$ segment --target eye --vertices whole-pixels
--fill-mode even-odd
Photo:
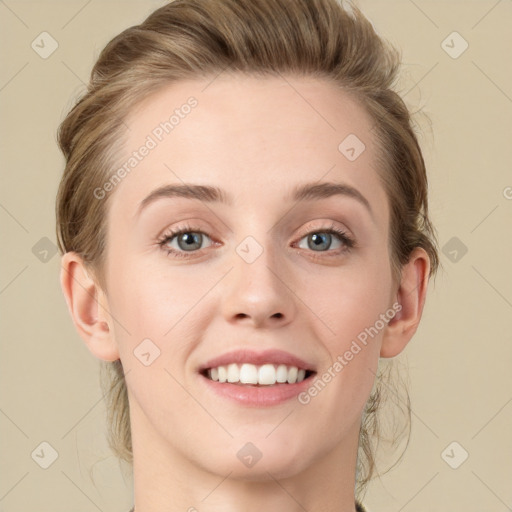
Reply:
[[[204,247],[202,247],[205,238],[211,241],[211,238],[205,233],[199,229],[188,225],[186,225],[164,233],[158,241],[158,245],[170,255],[177,258],[191,258]],[[307,239],[307,247],[302,247],[298,245],[301,250],[305,248],[317,253],[327,252],[334,253],[328,256],[336,256],[348,251],[356,245],[354,240],[344,231],[333,224],[327,227],[317,229],[308,233],[299,239],[299,244],[302,240]],[[341,246],[337,251],[330,250],[333,240],[333,234],[335,239],[337,239]]]
[[[301,247],[299,244],[299,248],[305,248],[310,249],[315,252],[328,252],[323,250],[331,248],[334,234],[336,239],[341,243],[341,251],[337,251],[337,255],[341,252],[347,251],[355,246],[355,242],[349,235],[339,228],[337,228],[334,224],[327,228],[322,228],[311,231],[299,240],[307,239],[307,247]]]
[[[202,248],[201,246],[205,237],[211,241],[210,237],[200,230],[190,226],[183,226],[183,227],[167,232],[159,239],[158,243],[162,248],[167,251],[169,255],[172,254],[176,257],[180,257],[184,258],[191,257],[186,253],[191,253],[196,252]]]

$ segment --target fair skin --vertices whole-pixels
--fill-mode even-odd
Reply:
[[[393,284],[388,247],[389,204],[379,178],[372,122],[360,105],[333,85],[308,78],[258,78],[223,76],[213,81],[185,81],[174,84],[145,99],[143,105],[129,114],[124,160],[142,145],[153,129],[193,95],[199,103],[116,187],[109,200],[104,290],[75,252],[63,255],[61,283],[76,328],[94,356],[105,361],[122,360],[129,397],[134,458],[135,512],[168,512],[194,510],[205,512],[258,512],[262,510],[354,512],[355,469],[361,416],[374,383],[379,357],[395,357],[405,348],[419,325],[427,290],[429,259],[424,250],[417,248],[402,271],[401,282]],[[322,375],[365,329],[398,302],[402,308],[307,405],[294,398],[265,407],[246,406],[212,393],[197,370],[203,362],[233,349],[280,349],[306,360]],[[185,183],[217,186],[233,197],[231,205],[179,197],[160,197],[138,212],[140,203],[154,190],[164,185]],[[371,209],[347,194],[295,202],[285,199],[298,184],[330,182],[349,185],[367,199]],[[166,246],[190,257],[178,258],[157,243],[158,235],[191,223],[193,233],[204,233],[198,249],[187,252],[185,242],[169,241]],[[321,234],[334,223],[357,242],[350,250],[335,236],[318,251],[307,241],[310,233]],[[347,134],[356,134],[367,148],[352,162],[337,149]],[[147,337],[160,349],[160,355],[147,367],[133,354],[136,347]],[[260,256],[249,264],[235,249],[250,235],[263,250]],[[236,453],[250,441],[263,455],[251,468],[242,463]]]

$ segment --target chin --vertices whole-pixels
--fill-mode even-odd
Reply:
[[[309,457],[305,456],[308,452],[305,446],[290,443],[290,435],[286,443],[286,437],[276,435],[275,439],[261,437],[259,440],[245,441],[251,437],[245,437],[243,442],[239,438],[231,442],[229,447],[217,453],[207,461],[203,461],[204,466],[208,471],[216,474],[227,475],[232,479],[238,480],[261,481],[267,481],[273,477],[280,479],[291,477],[307,469]]]

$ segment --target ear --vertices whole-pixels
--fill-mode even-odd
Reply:
[[[113,323],[108,310],[108,303],[106,295],[97,283],[89,274],[81,257],[76,252],[68,252],[62,255],[60,281],[66,302],[76,329],[93,355],[99,359],[107,361],[116,361],[120,356],[114,336]]]
[[[399,354],[405,347],[416,331],[422,315],[428,284],[430,265],[430,260],[425,250],[419,247],[414,249],[408,262],[402,268],[401,281],[397,292],[396,301],[402,307],[389,322],[384,331],[381,347],[380,356],[384,358],[390,358]]]

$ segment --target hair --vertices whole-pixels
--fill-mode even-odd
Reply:
[[[425,165],[408,108],[395,88],[400,64],[400,52],[376,33],[371,22],[352,4],[345,5],[338,0],[175,0],[154,11],[141,24],[128,28],[113,38],[102,51],[93,68],[87,89],[77,101],[59,127],[58,142],[65,157],[65,168],[58,192],[56,208],[58,245],[61,252],[76,251],[101,285],[105,286],[103,269],[106,253],[106,215],[110,194],[100,201],[91,192],[112,178],[119,162],[125,130],[124,119],[137,105],[151,94],[180,80],[212,78],[223,72],[244,74],[265,78],[285,75],[324,79],[350,94],[370,116],[377,142],[379,174],[390,204],[389,253],[394,282],[399,283],[402,268],[416,247],[424,248],[430,259],[429,278],[436,273],[439,261],[435,231],[428,214],[428,185]],[[133,464],[128,397],[121,360],[101,363],[101,382],[107,404],[108,440],[112,451],[121,459]],[[390,390],[395,394],[388,368],[381,372],[381,358],[373,389],[364,409],[360,433],[356,473],[357,495],[363,492],[376,470],[375,443],[381,439],[378,415],[384,397]],[[408,396],[402,403],[406,413],[410,439],[410,404]]]

